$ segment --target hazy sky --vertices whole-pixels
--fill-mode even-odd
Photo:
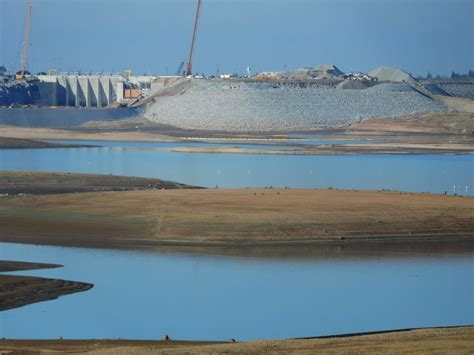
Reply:
[[[194,63],[194,72],[214,74],[218,64],[221,72],[244,72],[248,64],[254,71],[277,71],[322,63],[334,63],[344,71],[369,71],[381,65],[399,66],[416,75],[428,73],[448,74],[453,70],[462,73],[474,68],[474,0],[204,0]],[[33,14],[29,67],[32,72],[45,71],[56,66],[65,71],[119,71],[130,67],[135,73],[174,74],[180,62],[186,59],[192,30],[196,0],[33,0]],[[0,64],[5,64],[9,70],[19,69],[21,41],[25,19],[27,0],[0,0]]]

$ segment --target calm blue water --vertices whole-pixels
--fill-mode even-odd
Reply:
[[[100,147],[90,148],[0,150],[0,170],[22,170],[110,174],[161,178],[198,186],[228,188],[257,187],[325,188],[330,187],[348,189],[390,189],[404,191],[440,193],[460,193],[466,195],[473,195],[474,187],[474,155],[442,156],[365,155],[349,156],[312,156],[225,154],[203,154],[171,152],[171,148],[179,146],[206,146],[206,143],[147,143],[125,142],[68,141],[73,143],[100,145]],[[263,146],[241,146],[248,148]],[[276,149],[268,145],[265,149]]]
[[[250,143],[243,143],[238,141],[229,143],[227,143],[216,141],[191,141],[191,140],[183,142],[147,142],[125,141],[100,141],[90,140],[86,141],[82,140],[48,140],[48,142],[68,144],[91,145],[101,147],[108,147],[145,150],[162,151],[171,152],[172,148],[183,147],[237,147],[245,149],[279,150],[292,150],[298,148],[289,141],[285,142],[289,145],[258,144],[258,142]]]
[[[57,300],[39,303],[0,313],[0,338],[117,338],[157,339],[168,333],[174,339],[224,340],[232,337],[241,340],[299,337],[413,327],[463,325],[474,324],[473,292],[474,278],[474,260],[471,254],[414,257],[408,256],[356,258],[307,257],[303,258],[249,258],[192,254],[170,254],[53,247],[0,243],[0,259],[58,263],[66,265],[58,269],[17,272],[17,274],[62,278],[94,283],[95,287],[89,291],[61,297]]]

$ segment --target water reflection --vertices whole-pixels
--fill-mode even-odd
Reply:
[[[342,243],[335,242],[316,244],[312,243],[299,245],[289,244],[276,245],[276,244],[261,246],[257,245],[239,246],[162,246],[147,250],[158,254],[191,254],[227,256],[244,259],[311,260],[365,260],[390,259],[395,260],[421,258],[446,258],[460,256],[474,256],[474,241],[470,238],[453,238],[453,241],[393,241]]]

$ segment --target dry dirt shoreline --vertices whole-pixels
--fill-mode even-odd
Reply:
[[[89,192],[120,191],[158,189],[191,189],[196,187],[165,180],[150,178],[133,177],[109,175],[71,173],[52,173],[9,171],[0,171],[0,195],[5,194],[49,194],[66,193]]]
[[[0,272],[22,271],[29,270],[34,270],[52,268],[57,268],[62,267],[62,265],[56,264],[37,263],[29,262],[23,262],[7,260],[0,260]]]
[[[143,118],[109,122],[92,122],[77,128],[68,130],[41,128],[29,128],[9,126],[0,126],[0,150],[2,146],[2,139],[6,142],[4,147],[31,148],[38,148],[48,143],[41,142],[41,140],[84,140],[162,142],[192,142],[200,139],[209,141],[220,140],[219,144],[231,144],[238,140],[243,144],[259,140],[259,144],[293,146],[295,150],[285,150],[241,149],[226,145],[222,148],[209,147],[199,148],[181,147],[175,150],[184,152],[215,153],[278,154],[309,155],[357,154],[472,154],[474,150],[474,140],[472,134],[474,130],[474,113],[460,112],[451,112],[447,113],[429,113],[417,116],[404,118],[388,118],[366,119],[356,123],[334,129],[296,132],[256,132],[242,133],[184,130],[153,123]],[[343,136],[347,140],[367,140],[366,144],[326,145],[305,145],[303,141],[293,139],[319,134]],[[369,142],[375,138],[384,142]],[[287,140],[291,137],[292,141]]]
[[[94,286],[91,284],[73,281],[35,277],[10,275],[0,275],[0,311],[3,311],[24,306],[29,304],[56,299],[61,296],[73,293],[86,291]]]
[[[91,284],[73,281],[35,277],[0,274],[0,311],[3,311],[24,306],[29,304],[56,299],[61,296],[73,293],[86,291],[94,286]],[[0,260],[0,272],[8,272],[62,267],[63,265],[24,262]]]
[[[452,196],[393,192],[293,189],[250,189],[228,190],[179,189],[175,190],[149,190],[110,192],[91,192],[49,195],[3,196],[0,200],[0,241],[67,246],[139,249],[148,249],[158,246],[222,246],[303,245],[338,242],[351,243],[392,241],[463,240],[471,241],[474,237],[474,222],[473,197]]]
[[[0,137],[21,139],[40,140],[88,140],[111,141],[159,141],[168,142],[176,141],[177,139],[167,135],[154,132],[150,133],[144,132],[129,131],[121,132],[107,130],[98,132],[92,132],[62,129],[42,128],[30,128],[4,125],[0,125]]]
[[[377,154],[416,155],[433,155],[474,154],[474,145],[464,144],[414,144],[392,143],[376,144],[374,143],[336,145],[324,145],[287,150],[249,149],[234,147],[179,147],[171,149],[173,152],[190,153],[215,153],[238,154],[256,154],[279,155],[356,155]]]
[[[418,353],[446,353],[471,354],[474,348],[474,327],[468,326],[466,327],[432,328],[384,332],[370,334],[304,339],[274,340],[265,340],[242,343],[236,342],[177,341],[102,340],[0,340],[0,351],[9,351],[25,353],[43,353],[47,352],[62,353],[71,353],[86,352],[90,354],[159,354],[163,353],[190,354],[212,354],[233,353],[246,354],[277,353],[281,354],[348,353],[373,354],[388,353],[405,353],[409,354]]]
[[[26,149],[37,148],[35,149],[44,148],[66,148],[89,147],[93,147],[90,145],[84,145],[66,144],[46,142],[30,139],[19,138],[1,137],[0,135],[0,149]]]

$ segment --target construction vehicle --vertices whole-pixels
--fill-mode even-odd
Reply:
[[[265,73],[262,73],[255,75],[254,79],[269,79],[274,80],[276,79],[276,75],[274,74]]]
[[[30,26],[32,10],[32,5],[30,2],[27,6],[27,13],[25,25],[25,29],[23,41],[22,56],[21,70],[16,74],[15,78],[20,81],[24,80],[25,75],[27,72],[26,68],[27,66],[27,60],[28,50],[30,38]]]
[[[184,76],[188,76],[192,75],[192,67],[194,51],[197,34],[201,8],[201,0],[197,0],[197,3],[196,12],[194,25],[192,39],[190,48],[189,57],[187,64],[186,69],[184,72]]]

